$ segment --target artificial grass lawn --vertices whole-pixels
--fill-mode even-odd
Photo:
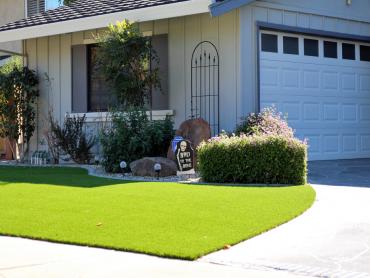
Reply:
[[[252,237],[296,217],[310,207],[315,197],[315,191],[309,186],[275,187],[238,187],[146,182],[125,182],[88,176],[86,170],[73,168],[34,168],[0,167],[0,234],[116,249],[184,259],[194,259],[228,245],[234,244]]]

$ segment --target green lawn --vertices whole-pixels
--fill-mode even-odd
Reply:
[[[9,235],[90,246],[94,246],[186,259],[194,259],[222,248],[228,244],[232,245],[252,237],[283,223],[299,215],[311,206],[315,197],[315,191],[309,186],[277,187],[273,188],[263,187],[243,187],[192,185],[169,183],[141,182],[125,182],[88,176],[85,170],[73,168],[32,168],[0,167],[0,234]]]

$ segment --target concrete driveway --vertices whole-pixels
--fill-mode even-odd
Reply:
[[[370,158],[361,160],[351,160],[312,162],[309,166],[309,179],[317,193],[317,199],[312,208],[296,219],[271,231],[240,244],[228,250],[214,253],[202,258],[202,262],[207,262],[244,267],[250,269],[271,269],[288,271],[293,274],[299,274],[314,277],[370,277]]]

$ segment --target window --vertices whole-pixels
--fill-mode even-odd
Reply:
[[[335,42],[328,41],[324,41],[324,57],[329,58],[338,58],[337,51],[337,43]]]
[[[115,104],[116,98],[112,88],[105,79],[97,64],[97,51],[99,46],[95,44],[87,45],[72,45],[72,113],[102,112],[106,111]],[[155,110],[169,110],[168,83],[168,35],[157,35],[152,37],[152,45],[159,58],[159,61],[153,61],[153,67],[158,67],[158,72],[161,83],[161,89],[153,88],[150,108],[148,103],[148,109]]]
[[[360,45],[360,59],[361,61],[365,61],[370,62],[370,46]]]
[[[106,81],[103,75],[99,69],[97,63],[97,55],[98,45],[89,45],[87,53],[88,57],[87,69],[88,71],[88,111],[91,112],[104,111],[108,111],[109,107],[113,104],[114,99],[114,95],[109,85]]]
[[[284,54],[291,54],[298,55],[299,53],[299,43],[298,38],[294,37],[290,37],[284,36],[283,39],[283,50]]]
[[[314,56],[318,57],[318,40],[310,39],[304,39],[304,55],[307,56]]]
[[[265,52],[270,52],[277,53],[278,51],[278,44],[277,35],[268,34],[264,34],[264,32],[261,36],[262,51]]]
[[[342,58],[348,60],[355,60],[355,46],[354,44],[344,43],[342,45]]]
[[[27,3],[27,16],[29,17],[33,15],[41,13],[45,11],[57,8],[61,6],[63,1],[60,2],[59,0],[27,0],[26,5]]]

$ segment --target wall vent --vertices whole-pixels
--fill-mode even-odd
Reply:
[[[33,15],[41,13],[45,11],[45,0],[27,0],[27,17],[33,16]]]

